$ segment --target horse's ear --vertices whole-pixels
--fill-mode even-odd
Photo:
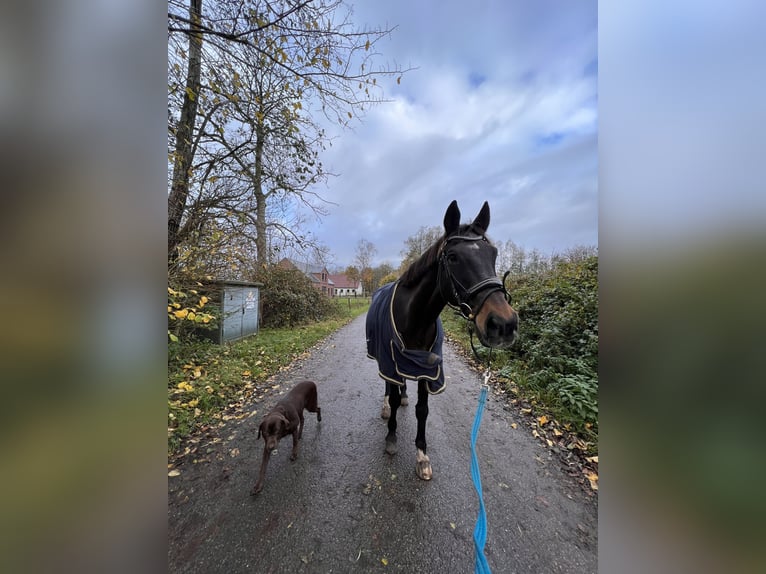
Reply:
[[[490,220],[490,212],[489,205],[487,201],[485,201],[479,213],[473,222],[473,225],[479,228],[484,232],[486,232],[489,226]]]
[[[460,224],[460,212],[456,200],[453,200],[450,204],[445,214],[444,220],[445,236],[448,236],[457,231]]]

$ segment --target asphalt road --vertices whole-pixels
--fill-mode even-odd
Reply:
[[[327,339],[273,382],[281,389],[248,409],[257,411],[254,416],[230,422],[221,431],[221,441],[208,446],[210,462],[181,465],[181,476],[169,478],[169,570],[181,573],[326,573],[359,572],[466,573],[474,571],[473,530],[477,519],[478,500],[470,475],[470,434],[477,407],[481,378],[446,342],[444,359],[447,387],[443,394],[430,397],[426,439],[435,477],[429,482],[420,481],[415,475],[415,383],[409,383],[411,404],[400,409],[398,420],[399,453],[391,457],[384,452],[386,424],[380,417],[383,388],[374,361],[366,357],[363,315]],[[522,419],[490,393],[482,420],[477,446],[488,525],[485,555],[493,573],[595,573],[597,569],[597,504],[562,470],[560,462],[524,427]],[[249,494],[257,476],[263,445],[255,436],[262,416],[278,401],[279,391],[304,378],[317,382],[323,422],[308,412],[297,461],[289,461],[291,438],[285,438],[271,458],[263,491],[254,497]]]

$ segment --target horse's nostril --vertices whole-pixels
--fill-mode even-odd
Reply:
[[[514,337],[518,329],[518,322],[515,316],[508,320],[503,319],[492,314],[488,317],[486,328],[487,336],[501,338]]]

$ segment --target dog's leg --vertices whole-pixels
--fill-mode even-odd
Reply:
[[[304,424],[304,416],[302,410],[299,414],[298,440],[299,438],[299,441],[302,437],[302,432]]]
[[[291,462],[292,461],[296,460],[298,451],[299,437],[299,431],[297,430],[292,432],[293,441],[293,445],[292,452],[290,458]]]
[[[271,452],[265,445],[260,469],[258,479],[251,492],[251,495],[256,495],[262,490],[264,482],[266,471],[268,464]]]
[[[316,413],[317,415],[317,421],[321,423],[321,409],[318,405],[318,394],[315,387],[311,393],[310,393],[306,408],[309,412]]]

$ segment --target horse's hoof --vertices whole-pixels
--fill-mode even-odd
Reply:
[[[383,406],[381,413],[381,418],[386,419],[390,418],[391,411],[390,406],[386,404],[386,405]]]
[[[419,478],[423,480],[427,481],[432,479],[432,470],[429,457],[426,455],[421,453],[421,451],[418,451],[417,456],[416,469],[416,473]]]
[[[396,438],[390,439],[387,436],[386,443],[385,452],[390,455],[393,455],[397,453],[398,449]]]
[[[401,406],[406,406],[409,404],[408,397],[404,396],[405,397],[401,397],[400,407]]]

